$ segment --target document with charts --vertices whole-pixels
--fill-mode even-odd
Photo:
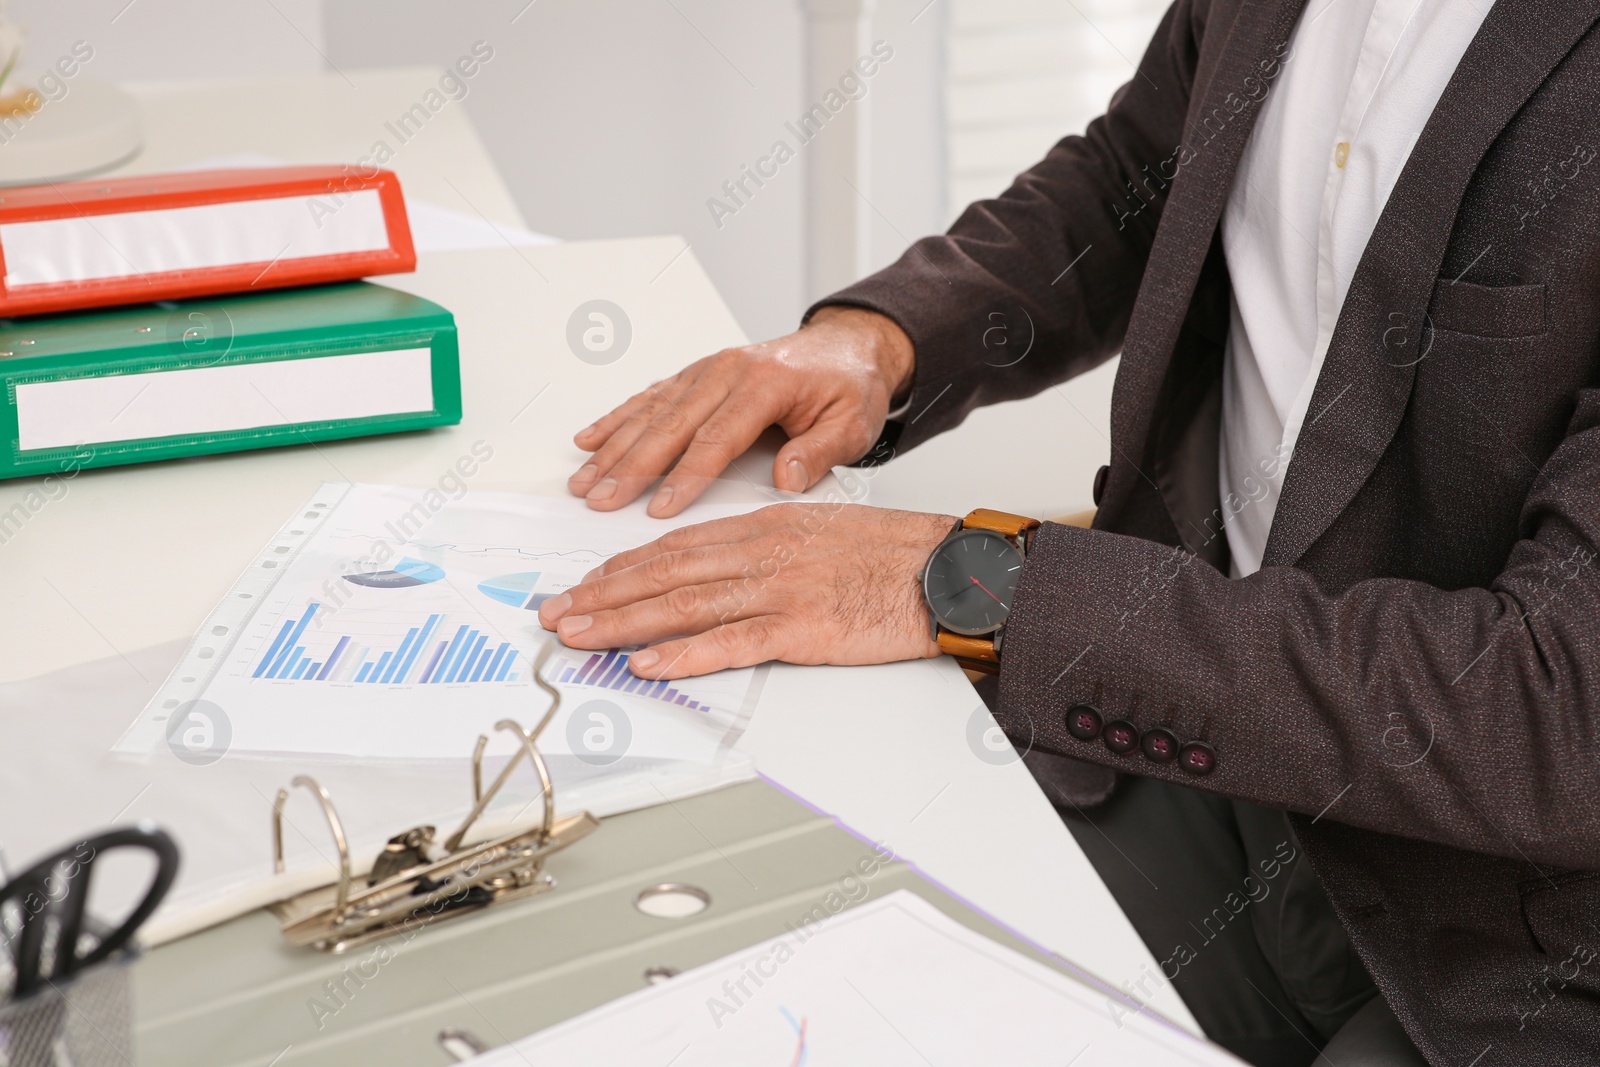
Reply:
[[[120,751],[151,752],[192,721],[227,730],[229,753],[413,759],[465,758],[480,733],[491,735],[490,755],[509,753],[513,739],[492,727],[506,717],[531,727],[549,707],[550,696],[531,679],[534,656],[555,637],[538,624],[536,609],[614,553],[648,542],[677,525],[749,511],[751,506],[698,507],[672,523],[589,511],[581,500],[471,491],[454,500],[438,490],[329,483],[293,515],[219,605],[167,682],[117,747]],[[672,682],[641,680],[627,669],[628,649],[582,651],[556,646],[544,673],[562,691],[562,707],[540,739],[541,750],[557,762],[570,756],[589,769],[656,761],[714,762],[737,739],[758,700],[767,669],[758,667]]]

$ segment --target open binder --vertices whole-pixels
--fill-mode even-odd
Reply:
[[[554,642],[541,649],[532,674],[536,683],[553,697],[549,708],[531,732],[509,718],[496,723],[496,729],[516,733],[521,745],[487,790],[482,789],[482,759],[489,737],[480,734],[472,759],[473,807],[455,831],[438,847],[434,825],[419,825],[395,834],[376,858],[363,886],[355,884],[347,838],[329,793],[310,776],[296,776],[290,784],[313,791],[321,806],[339,854],[338,880],[272,906],[290,943],[335,953],[553,888],[554,878],[543,870],[545,859],[592,833],[600,823],[588,810],[557,819],[552,778],[536,742],[559,708],[561,695],[541,674]],[[463,843],[476,822],[526,754],[541,782],[542,818],[536,826],[469,845]],[[280,788],[273,804],[272,833],[275,873],[284,872],[282,813],[291,792]]]

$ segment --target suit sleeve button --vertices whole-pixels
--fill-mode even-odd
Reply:
[[[1066,726],[1070,734],[1079,740],[1088,741],[1095,739],[1100,735],[1103,718],[1095,707],[1086,703],[1078,703],[1069,708],[1066,714]]]
[[[1154,763],[1168,763],[1177,757],[1181,746],[1176,736],[1167,728],[1157,727],[1144,733],[1140,745],[1144,755]]]
[[[1120,719],[1111,721],[1104,726],[1101,735],[1104,742],[1111,751],[1120,755],[1130,752],[1139,747],[1140,735],[1134,724],[1127,720]]]
[[[1102,499],[1110,471],[1109,465],[1103,465],[1097,471],[1093,480],[1092,489],[1092,501],[1098,508]]]
[[[1214,770],[1217,758],[1214,749],[1203,742],[1193,741],[1183,746],[1179,753],[1179,764],[1185,771],[1198,776],[1207,775]]]

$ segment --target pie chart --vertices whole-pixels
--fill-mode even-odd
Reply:
[[[375,588],[406,588],[436,582],[444,577],[444,571],[436,565],[406,556],[390,570],[347,574],[342,577],[347,581],[360,586]]]
[[[535,591],[542,572],[520,572],[487,579],[479,584],[478,590],[492,599],[511,606],[531,610],[535,610],[554,593],[539,593]]]

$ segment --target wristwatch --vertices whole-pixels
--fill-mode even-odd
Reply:
[[[942,650],[968,668],[988,673],[998,673],[1004,629],[1033,531],[1040,525],[1039,520],[987,509],[977,509],[968,514],[934,550],[919,577],[931,617],[932,635]]]

